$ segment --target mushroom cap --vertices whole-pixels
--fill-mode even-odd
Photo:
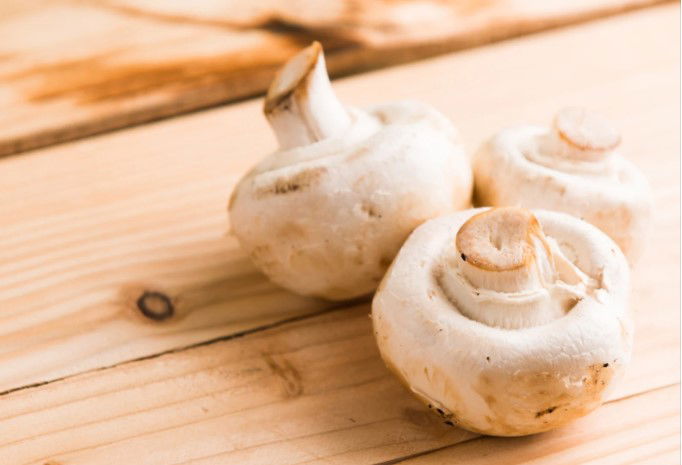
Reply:
[[[273,153],[262,161],[237,184],[229,205],[232,230],[258,267],[274,282],[297,293],[334,300],[344,300],[368,294],[375,289],[391,261],[410,232],[425,220],[469,206],[472,188],[471,168],[456,131],[445,117],[429,106],[414,102],[401,102],[376,106],[365,111],[347,108],[353,122],[344,133],[311,144]]]
[[[640,257],[649,234],[652,202],[652,197],[648,183],[636,166],[621,156],[617,148],[621,137],[600,118],[590,114],[584,115],[577,109],[570,108],[559,113],[553,129],[538,126],[522,125],[501,130],[474,155],[475,197],[477,204],[495,206],[520,206],[566,212],[592,223],[610,236],[618,244],[632,265]],[[553,132],[557,134],[563,144],[550,144]],[[561,150],[571,150],[571,157],[562,156]]]
[[[372,316],[375,334],[382,358],[410,391],[445,419],[469,430],[497,436],[516,436],[537,433],[558,427],[593,410],[603,402],[605,393],[630,359],[633,331],[631,318],[627,308],[629,271],[624,256],[612,240],[592,225],[566,214],[544,211],[533,211],[548,240],[553,240],[567,259],[596,284],[595,288],[564,314],[550,321],[519,328],[506,328],[490,325],[468,317],[461,311],[461,305],[450,298],[443,279],[451,261],[459,259],[454,245],[458,231],[471,217],[488,209],[471,209],[428,221],[415,230],[401,249],[382,282],[372,302]]]

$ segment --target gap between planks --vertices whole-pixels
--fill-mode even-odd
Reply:
[[[277,321],[245,330],[216,337],[207,340],[173,348],[143,356],[126,360],[112,364],[94,368],[60,377],[20,386],[14,387],[0,392],[0,397],[20,391],[48,385],[52,383],[66,380],[84,374],[111,369],[127,364],[154,359],[162,356],[213,344],[237,339],[263,331],[280,327],[284,325],[300,321],[322,315],[329,312],[337,310],[342,306],[344,307],[359,303],[367,299],[356,299],[337,305],[333,305],[327,308],[314,313],[301,315]]]
[[[306,318],[231,341],[213,343],[135,363],[127,363],[105,371],[80,375],[46,387],[13,393],[0,400],[5,417],[0,417],[0,432],[4,427],[6,441],[0,451],[20,463],[38,463],[36,453],[62,464],[98,463],[105,458],[115,461],[132,448],[147,457],[144,463],[175,463],[184,453],[203,464],[233,458],[242,463],[263,463],[255,457],[281,456],[284,464],[339,458],[344,463],[369,463],[417,457],[418,452],[433,451],[474,436],[446,425],[407,393],[385,369],[378,356],[367,318],[367,304],[350,309],[341,309],[313,318]],[[626,400],[662,386],[638,385],[629,379],[615,397]],[[188,442],[179,441],[161,457],[148,455],[173,438],[193,438]],[[204,433],[218,430],[225,438],[216,445]],[[598,412],[610,411],[608,405],[587,418],[606,418]],[[679,377],[664,386],[678,385]]]
[[[475,465],[483,465],[486,461],[481,458],[488,456],[485,452],[497,447],[498,451],[495,460],[508,464],[513,463],[517,465],[528,462],[539,465],[544,455],[524,457],[534,453],[539,448],[537,443],[543,441],[542,449],[549,449],[552,443],[560,443],[563,435],[571,435],[583,428],[584,423],[596,423],[595,419],[599,411],[603,410],[608,411],[632,400],[640,400],[660,395],[672,401],[679,400],[679,391],[680,383],[674,383],[607,401],[600,409],[586,417],[555,431],[519,438],[500,438],[488,436],[478,436],[470,438],[458,443],[383,462],[379,462],[373,465],[392,465],[400,463],[414,465],[430,464],[430,465],[451,463],[453,461]],[[671,447],[659,452],[666,453],[670,451],[675,451],[675,462],[665,462],[656,461],[656,465],[679,463],[679,426],[676,421],[672,421],[676,427],[671,428],[675,439]],[[557,465],[556,451],[553,451],[546,463],[550,465]],[[604,463],[605,451],[598,451],[593,458],[600,458],[599,463]],[[586,461],[569,458],[564,464],[577,463],[586,464]],[[673,408],[668,414],[679,418],[679,402],[677,408]],[[616,463],[641,464],[640,460],[629,462],[611,462]],[[617,427],[614,431],[606,431],[615,434],[620,432]],[[628,443],[632,448],[640,445]],[[662,410],[658,405],[653,409]],[[629,406],[627,410],[635,410]],[[471,451],[463,450],[470,447]],[[517,457],[512,461],[512,455]],[[474,453],[473,449],[480,449]],[[670,395],[672,389],[674,394]],[[475,460],[475,464],[471,460]]]

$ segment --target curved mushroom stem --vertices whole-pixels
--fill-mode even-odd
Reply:
[[[445,273],[443,281],[446,292],[456,303],[461,312],[470,318],[492,326],[511,328],[522,328],[545,323],[564,315],[582,296],[589,278],[564,257],[558,247],[545,236],[538,221],[530,211],[516,207],[493,208],[470,218],[458,231],[455,243],[457,256],[453,267]]]
[[[620,144],[621,138],[619,133],[607,119],[596,113],[577,107],[568,107],[559,111],[554,120],[552,130],[546,141],[549,145],[546,150],[553,155],[579,161],[599,161],[605,159]]]
[[[314,42],[290,59],[278,72],[268,90],[264,106],[264,112],[272,127],[283,150],[313,143],[342,132],[351,124],[351,118],[346,110],[334,94],[327,74],[323,51],[319,42]]]

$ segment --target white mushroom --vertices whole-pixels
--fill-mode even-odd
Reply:
[[[233,193],[229,207],[232,229],[257,266],[274,282],[300,294],[339,300],[365,295],[374,290],[400,247],[411,231],[425,220],[469,206],[471,201],[472,173],[456,131],[445,117],[427,105],[411,102],[378,105],[365,111],[343,106],[333,93],[325,68],[321,45],[314,43],[287,63],[275,78],[265,100],[265,113],[280,143],[280,149],[266,158],[241,180]]]
[[[593,410],[604,401],[605,391],[630,360],[633,328],[627,307],[629,271],[625,258],[614,242],[595,227],[568,214],[538,210],[533,212],[517,207],[466,210],[428,221],[413,232],[397,256],[374,297],[372,313],[375,334],[381,354],[387,365],[418,398],[443,417],[444,422],[482,433],[503,436],[527,435],[556,428]]]
[[[621,140],[619,133],[601,116],[580,108],[565,108],[557,114],[552,128],[532,126],[516,126],[501,131],[482,147],[475,157],[474,166],[476,202],[480,205],[503,206],[519,206],[562,211],[579,217],[593,224],[609,235],[620,247],[632,264],[636,262],[648,237],[651,207],[651,194],[647,181],[634,165],[622,157],[618,148]]]

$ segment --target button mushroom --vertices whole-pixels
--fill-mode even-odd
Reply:
[[[327,75],[321,45],[314,43],[294,57],[279,71],[267,93],[264,111],[279,141],[280,149],[264,159],[237,184],[229,205],[232,230],[258,267],[274,282],[297,293],[335,300],[354,298],[372,292],[405,239],[414,228],[426,220],[470,205],[472,186],[471,168],[456,131],[445,117],[427,105],[411,102],[385,104],[362,110],[342,105],[334,94]]]
[[[535,126],[515,126],[499,132],[476,154],[474,162],[475,198],[480,205],[503,206],[518,206],[562,211],[579,217],[593,224],[609,235],[620,247],[630,262],[635,264],[647,239],[651,213],[651,196],[647,181],[634,165],[622,157],[619,150],[620,136],[610,123],[599,115],[580,108],[566,108],[557,113],[552,129]]]
[[[633,329],[627,306],[629,271],[625,258],[612,240],[594,226],[564,213],[506,207],[463,211],[429,221],[417,228],[401,249],[377,291],[372,304],[373,327],[382,358],[408,389],[443,418],[444,422],[488,435],[511,436],[526,435],[556,428],[597,408],[604,400],[604,393],[630,359]]]

